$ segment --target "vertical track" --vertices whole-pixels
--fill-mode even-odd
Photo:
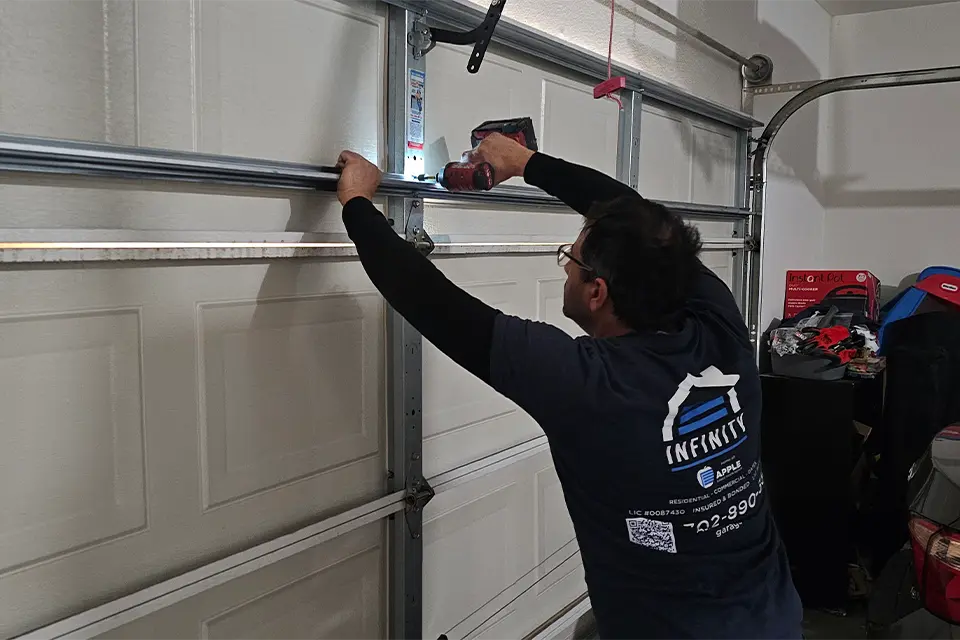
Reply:
[[[387,314],[388,428],[390,471],[388,475],[389,491],[405,490],[410,497],[416,493],[422,482],[422,339],[419,333],[391,307]],[[419,136],[411,130],[411,77],[418,82],[425,70],[424,59],[415,60],[406,37],[415,15],[401,8],[390,6],[388,24],[387,171],[407,175],[422,170],[422,148],[408,145],[408,141]],[[389,522],[388,597],[389,638],[422,639],[422,568],[423,562],[422,509],[409,505],[405,511],[394,515]],[[422,200],[408,197],[390,196],[387,203],[387,213],[395,229],[404,233],[416,215],[422,225]],[[422,106],[419,139],[423,136]],[[423,106],[426,97],[424,91],[421,96]]]

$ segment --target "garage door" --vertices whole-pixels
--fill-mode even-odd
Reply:
[[[385,305],[354,258],[323,261],[245,262],[228,261],[6,265],[0,273],[0,383],[6,391],[0,421],[0,636],[9,637],[99,604],[385,494]],[[375,3],[300,2],[0,2],[3,98],[0,131],[327,164],[343,146],[359,149],[376,161],[381,152],[385,11]],[[231,189],[157,190],[84,180],[18,178],[0,189],[4,240],[300,240],[342,230],[336,200],[327,195],[287,195]],[[371,525],[190,602],[162,617],[139,622],[159,637],[189,637],[206,628],[212,636],[248,633],[290,638],[309,628],[325,637],[382,636],[384,539],[382,522]],[[339,64],[315,64],[336,54]],[[320,598],[324,607],[302,607]]]
[[[0,636],[11,637],[75,616],[40,633],[119,638],[290,637],[387,638],[391,572],[390,535],[403,523],[389,444],[390,411],[388,309],[349,251],[302,258],[301,250],[263,249],[281,243],[334,245],[346,241],[336,200],[326,193],[8,174],[1,190],[0,307],[0,382],[7,391],[0,421]],[[0,132],[321,165],[347,147],[387,165],[389,13],[383,4],[329,0],[191,0],[95,2],[7,0],[1,3]],[[422,472],[437,492],[423,513],[423,637],[522,637],[585,593],[581,561],[543,433],[531,418],[424,343],[422,351]],[[471,128],[486,119],[532,115],[543,151],[617,174],[624,115],[613,102],[592,99],[593,81],[507,49],[491,47],[479,75],[465,73],[467,50],[440,45],[427,56],[425,163],[433,171],[467,147]],[[563,273],[556,265],[554,246],[574,239],[582,220],[561,208],[426,200],[424,227],[437,243],[483,246],[469,256],[439,250],[432,259],[452,280],[506,311],[580,333],[561,313]],[[652,101],[637,101],[640,143],[626,145],[638,168],[638,187],[650,198],[717,207],[737,206],[738,131]],[[703,259],[736,289],[740,261],[728,241],[741,229],[733,218],[695,217],[709,243]],[[73,250],[48,243],[111,242],[104,250]],[[213,246],[225,242],[246,244],[249,250]],[[172,243],[155,253],[143,243]],[[111,624],[82,627],[109,615]]]

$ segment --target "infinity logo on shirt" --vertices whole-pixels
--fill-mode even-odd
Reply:
[[[735,388],[740,376],[735,374],[725,374],[711,365],[698,376],[690,374],[682,381],[668,404],[668,412],[663,424],[662,434],[665,445],[665,456],[672,472],[680,471],[694,467],[732,451],[747,439],[745,423]],[[698,471],[698,481],[704,488],[708,487],[706,476],[700,477],[706,468]],[[717,480],[711,469],[710,485]]]

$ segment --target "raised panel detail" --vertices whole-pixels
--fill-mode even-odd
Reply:
[[[200,150],[207,152],[278,159],[328,165],[342,148],[350,148],[377,162],[381,112],[383,107],[382,74],[382,20],[369,9],[372,4],[318,0],[242,1],[202,0],[198,25],[199,67]]]
[[[272,640],[300,638],[315,638],[331,640],[385,638],[385,592],[383,578],[385,554],[383,522],[377,522],[348,533],[241,577],[232,580],[113,630],[98,638],[130,639],[135,638],[145,640],[243,638]]]
[[[733,251],[715,250],[713,251],[705,251],[701,253],[701,258],[705,266],[709,268],[732,289],[733,278],[734,260]]]
[[[453,431],[467,428],[480,422],[508,415],[516,411],[516,406],[478,380],[464,369],[453,362],[431,344],[426,344],[423,353],[425,377],[424,439],[440,437]],[[490,305],[507,313],[514,313],[511,302],[516,298],[517,283],[511,282],[465,285],[463,289]]]
[[[732,130],[719,130],[715,128],[692,124],[693,158],[691,190],[691,200],[698,203],[733,206],[735,197],[735,175],[736,137]]]
[[[639,191],[647,198],[677,201],[690,201],[690,168],[691,146],[685,124],[679,115],[644,106],[641,119],[641,137]]]
[[[537,593],[541,594],[580,566],[580,562],[577,553],[578,548],[572,523],[570,519],[559,480],[554,469],[551,465],[536,474],[537,500],[537,552],[538,574]]]
[[[495,453],[505,447],[535,436],[539,430],[531,418],[513,403],[455,363],[425,340],[423,349],[424,405],[424,472],[428,477],[470,461]],[[524,300],[530,289],[528,284],[513,281],[460,284],[464,289],[488,304],[509,314],[530,317],[524,309],[533,306]],[[524,259],[497,258],[502,262],[497,266],[505,272],[523,269]],[[458,258],[465,268],[470,265]],[[470,257],[467,262],[478,259]]]
[[[204,304],[199,306],[201,406],[203,436],[205,503],[208,507],[349,464],[377,453],[382,379],[380,307],[382,303],[377,293],[348,295],[329,295],[270,301]]]
[[[378,617],[370,614],[378,612],[381,548],[372,548],[328,566],[318,568],[306,576],[204,622],[203,637],[213,640],[231,640],[235,638],[262,638],[266,640],[294,638],[379,638]]]
[[[147,526],[145,490],[144,431],[142,406],[140,313],[135,309],[111,310],[0,318],[0,388],[4,389],[0,425],[0,466],[7,481],[0,482],[0,573],[124,535]]]
[[[735,190],[736,132],[732,129],[694,119],[687,115],[652,105],[644,105],[641,124],[640,191],[648,198],[729,206],[734,206]]]
[[[136,145],[134,50],[135,46],[134,3],[112,1],[94,2],[6,0],[0,3],[0,80],[5,90],[0,105],[0,130],[6,132]]]
[[[482,623],[484,627],[503,620],[515,610],[516,603],[495,614],[512,596],[487,603],[524,572],[521,541],[513,534],[523,522],[521,487],[511,482],[428,519],[424,525],[424,601],[428,606],[424,616],[425,637],[435,637],[456,627],[453,637],[470,637],[469,631]],[[492,619],[484,623],[485,618],[492,615]]]
[[[546,79],[543,87],[544,97],[543,131],[538,133],[543,139],[542,149],[548,154],[589,166],[609,175],[615,175],[619,122],[619,109],[615,102],[607,100],[594,100],[590,87],[565,81]]]

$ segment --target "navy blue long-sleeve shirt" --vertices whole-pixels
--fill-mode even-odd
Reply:
[[[572,337],[555,326],[504,314],[457,287],[389,226],[369,200],[357,197],[345,205],[342,217],[368,276],[390,304],[441,351],[529,413],[545,431],[579,544],[595,616],[602,638],[681,637],[800,638],[802,611],[766,499],[759,453],[760,384],[746,327],[729,288],[705,266],[687,303],[682,330],[670,334],[636,332],[613,338]],[[536,152],[526,166],[524,178],[583,214],[596,202],[625,196],[643,199],[634,190],[594,170]]]

